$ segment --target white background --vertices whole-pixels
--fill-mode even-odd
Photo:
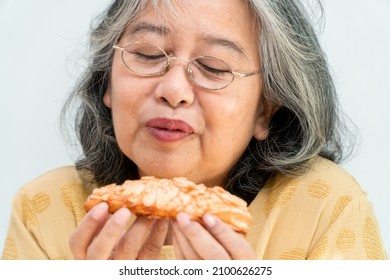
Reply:
[[[17,190],[24,184],[45,172],[60,166],[72,164],[75,155],[74,148],[67,146],[60,132],[59,123],[59,113],[66,97],[84,65],[84,51],[91,19],[98,14],[109,0],[71,0],[63,1],[41,0],[30,1],[12,0],[0,0],[0,155],[0,252],[2,251],[8,225],[12,199]],[[359,181],[373,203],[380,225],[387,252],[390,253],[390,181],[387,177],[390,173],[390,153],[388,147],[390,136],[390,18],[390,0],[326,0],[324,4],[325,12],[325,26],[320,36],[321,41],[327,53],[339,92],[342,106],[359,128],[361,137],[361,146],[354,158],[344,164],[345,168]]]

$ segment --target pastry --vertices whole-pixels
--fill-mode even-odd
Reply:
[[[87,212],[94,206],[102,202],[106,202],[109,207],[109,212],[113,213],[121,207],[126,207],[135,215],[144,215],[153,218],[175,218],[179,212],[184,212],[190,216],[192,220],[201,221],[202,214],[209,213],[215,215],[224,222],[228,224],[236,231],[242,233],[247,233],[252,218],[247,209],[247,202],[218,186],[212,187],[207,187],[203,184],[196,184],[182,177],[170,179],[160,179],[150,176],[135,180],[127,180],[121,185],[112,184],[95,189],[85,202],[85,208]]]

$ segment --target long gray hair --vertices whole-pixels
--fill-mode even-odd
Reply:
[[[253,15],[258,34],[258,46],[261,62],[264,101],[280,107],[271,120],[269,137],[261,142],[253,138],[243,155],[230,172],[225,184],[226,189],[249,202],[255,197],[270,176],[279,173],[295,175],[305,171],[307,161],[318,155],[339,163],[343,156],[343,148],[346,138],[340,136],[346,131],[341,120],[335,89],[325,56],[318,41],[315,30],[305,7],[299,0],[244,0]],[[161,3],[169,5],[172,1],[115,0],[101,16],[90,34],[90,61],[88,67],[73,91],[63,111],[70,109],[74,101],[78,101],[76,120],[76,130],[83,152],[75,164],[78,170],[87,171],[92,175],[93,181],[99,185],[103,185],[115,182],[120,183],[127,179],[138,179],[137,166],[121,152],[116,141],[110,111],[104,104],[102,100],[108,86],[113,56],[113,45],[120,37],[124,29],[151,3],[157,8]]]

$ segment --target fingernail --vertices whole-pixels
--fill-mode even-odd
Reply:
[[[127,224],[130,219],[130,211],[126,208],[122,208],[115,212],[115,213],[113,218],[115,222],[116,223],[122,225]]]
[[[100,203],[93,208],[91,214],[92,218],[96,220],[100,220],[103,216],[104,217],[108,210],[108,206],[107,204],[103,202],[104,203]]]
[[[206,214],[203,215],[202,219],[205,224],[208,228],[210,228],[214,226],[216,222],[216,220],[214,216],[206,213]]]
[[[182,212],[178,214],[177,213],[176,219],[178,223],[181,227],[185,227],[186,226],[191,222],[189,216],[186,214]]]

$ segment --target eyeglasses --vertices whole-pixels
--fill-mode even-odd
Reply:
[[[234,71],[231,65],[224,60],[213,56],[201,56],[193,58],[188,61],[178,57],[169,56],[163,49],[158,46],[148,42],[139,41],[135,41],[129,43],[123,47],[119,47],[116,43],[113,48],[121,51],[121,57],[126,68],[135,74],[140,76],[149,77],[163,75],[168,71],[170,66],[174,60],[179,60],[186,63],[186,68],[189,79],[199,87],[210,90],[220,90],[225,88],[232,83],[235,77],[248,77],[260,73],[260,70],[247,73],[242,73]]]

